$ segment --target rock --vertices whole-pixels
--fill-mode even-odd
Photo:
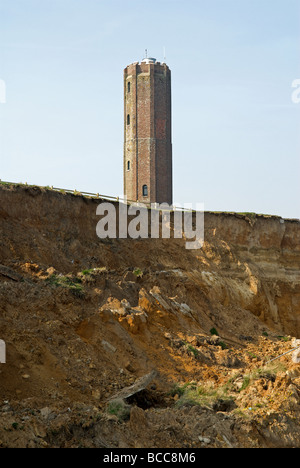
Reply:
[[[93,390],[92,391],[92,397],[98,400],[100,400],[101,395],[101,391],[100,393],[99,389],[95,389]]]
[[[128,315],[125,318],[124,324],[127,324],[127,328],[132,334],[136,334],[143,331],[144,328],[147,321],[147,315],[143,312],[136,311],[136,313]]]
[[[45,407],[41,409],[40,412],[41,416],[46,419],[49,417],[52,411],[51,410],[49,407]]]
[[[230,448],[233,448],[233,446],[225,435],[223,433],[222,438],[227,446]]]
[[[194,346],[199,346],[199,340],[197,336],[193,335],[194,336],[187,336],[186,341],[190,344]]]
[[[46,271],[49,276],[51,276],[55,274],[56,272],[55,268],[53,267],[49,267]]]
[[[293,338],[291,342],[292,349],[293,348],[300,347],[300,339]]]
[[[130,303],[125,299],[122,299],[121,304],[121,306],[126,314],[127,313],[130,311],[131,307]]]
[[[198,439],[199,437],[199,441],[205,444],[207,444],[211,443],[211,439],[207,437],[205,437],[199,436]]]
[[[17,282],[22,280],[23,277],[10,268],[3,265],[0,265],[0,275],[4,276],[12,280]]]
[[[145,375],[137,380],[134,384],[128,387],[124,388],[119,392],[112,397],[109,398],[109,401],[119,399],[125,399],[145,389],[152,381],[157,375],[157,373],[155,370],[150,373]]]
[[[132,282],[136,282],[137,280],[137,276],[131,271],[127,271],[123,277],[124,282],[125,281]]]
[[[298,364],[300,363],[300,348],[299,348],[293,352],[292,355],[292,362]]]
[[[130,411],[130,428],[134,431],[140,433],[141,430],[146,430],[144,429],[148,427],[148,425],[147,419],[145,411],[141,408],[136,406],[133,406]]]
[[[214,346],[217,346],[220,342],[221,341],[219,336],[217,335],[212,335],[211,337],[207,338],[207,343]]]
[[[239,391],[243,387],[244,381],[244,377],[242,376],[238,376],[233,382],[233,387],[234,391]]]
[[[6,413],[7,412],[13,411],[12,410],[11,406],[7,403],[1,407],[1,411]]]
[[[161,294],[160,289],[156,286],[154,286],[150,291],[150,293],[157,302],[158,302],[159,306],[160,306],[168,312],[172,312],[172,308],[171,307],[166,300],[166,299],[161,296]]]
[[[113,323],[114,321],[114,314],[112,310],[105,308],[99,310],[99,314],[104,323]]]
[[[286,372],[286,373],[291,380],[297,379],[300,375],[300,369],[299,367],[297,368],[291,369]]]
[[[180,309],[183,313],[190,314],[192,311],[190,307],[187,305],[189,304],[183,303],[180,304]]]
[[[105,350],[112,353],[115,353],[117,349],[111,344],[105,340],[102,340],[101,343]]]
[[[132,373],[134,373],[136,370],[134,366],[129,362],[131,361],[127,361],[124,367],[125,367],[125,369]]]
[[[122,308],[118,309],[113,309],[112,312],[113,313],[115,317],[119,318],[120,317],[126,317],[129,313],[130,312]]]
[[[138,304],[140,308],[148,313],[155,313],[157,310],[158,305],[156,302],[155,298],[151,295],[143,288],[139,291],[139,304]]]
[[[231,354],[232,353],[228,350],[224,350],[216,354],[216,360],[219,365],[230,368],[236,368],[241,366],[241,363],[237,357]]]
[[[40,269],[39,265],[34,263],[28,262],[27,262],[23,265],[22,266],[22,270],[28,272],[38,272]]]
[[[190,307],[185,303],[182,303],[180,304],[175,301],[173,301],[174,306],[180,311],[178,312],[180,312],[185,315],[190,315],[192,311]]]
[[[34,420],[32,424],[32,428],[34,433],[36,437],[42,438],[46,437],[47,433],[46,429],[43,425],[39,423],[35,420]]]

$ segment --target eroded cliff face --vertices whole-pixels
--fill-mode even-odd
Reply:
[[[99,239],[96,234],[98,200],[32,187],[0,186],[0,337],[7,343],[7,364],[1,366],[0,399],[11,402],[0,408],[3,416],[0,431],[3,446],[78,446],[79,440],[86,446],[134,447],[201,446],[297,446],[299,442],[300,378],[299,365],[293,364],[290,353],[276,361],[284,366],[278,374],[264,367],[269,360],[291,349],[291,337],[300,338],[300,222],[277,217],[205,212],[204,246],[198,250],[186,250],[185,239]],[[154,370],[158,373],[144,400],[127,401],[129,422],[125,417],[121,425],[106,410],[107,403],[116,392],[133,384],[137,379]],[[226,386],[234,405],[222,405],[224,394],[207,410],[207,404],[186,405],[181,392],[169,392],[175,386],[192,383],[199,394],[200,385],[208,382],[217,392]],[[25,412],[29,422],[21,434],[5,430],[17,418],[21,426]],[[84,414],[100,421],[84,432],[79,426]],[[76,428],[74,437],[65,438],[66,428]],[[243,385],[243,378],[253,375],[253,385]],[[198,438],[207,432],[210,443]],[[185,426],[184,438],[177,424]],[[240,419],[240,413],[245,411],[248,419]],[[164,422],[171,430],[163,431]],[[212,329],[219,334],[212,338]],[[286,419],[278,422],[284,412]]]
[[[69,194],[65,195],[36,188],[11,188],[1,187],[1,234],[0,257],[2,263],[16,266],[30,261],[44,268],[52,267],[64,274],[101,266],[111,269],[124,269],[136,266],[150,271],[177,270],[179,290],[187,282],[197,285],[197,289],[216,307],[237,307],[250,311],[269,326],[286,334],[300,335],[300,221],[268,216],[252,216],[223,213],[205,213],[205,231],[203,248],[199,250],[185,250],[185,241],[180,239],[100,240],[96,234],[96,226],[99,219],[95,212],[100,201]]]
[[[207,249],[212,252],[211,261],[218,264],[219,278],[219,286],[225,281],[223,297],[219,294],[219,301],[225,305],[237,304],[243,308],[251,311],[265,323],[272,327],[285,333],[299,335],[300,303],[299,287],[300,233],[300,223],[296,221],[283,219],[274,217],[258,216],[254,218],[237,218],[237,215],[220,216],[208,215],[205,219]]]

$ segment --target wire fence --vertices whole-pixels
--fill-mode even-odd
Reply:
[[[127,198],[117,197],[95,193],[68,189],[51,186],[41,186],[34,184],[22,183],[18,183],[14,182],[4,181],[0,179],[0,185],[10,185],[17,186],[30,187],[34,188],[36,187],[41,189],[50,190],[62,193],[68,193],[76,195],[102,200],[106,200],[118,202],[123,203],[129,205],[141,206],[145,206],[148,208],[156,209],[160,211],[164,211],[168,212],[173,211],[181,211],[185,212],[196,213],[196,210],[189,208],[184,208],[174,205],[170,205],[170,209],[166,209],[167,204],[162,204],[162,207],[159,203],[148,202],[136,200],[128,200]],[[203,211],[202,209],[198,211]]]
[[[266,362],[268,363],[265,364],[268,364],[276,360],[285,355],[297,350],[300,350],[300,347],[295,347],[288,351]]]

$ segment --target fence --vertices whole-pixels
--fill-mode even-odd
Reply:
[[[101,194],[74,190],[62,188],[51,186],[44,186],[34,185],[26,183],[20,183],[4,181],[0,180],[0,185],[9,185],[18,186],[33,187],[37,187],[41,189],[50,190],[56,191],[62,193],[69,193],[75,195],[79,195],[86,196],[92,198],[107,200],[110,200],[118,202],[122,202],[128,205],[133,205],[139,206],[139,201],[129,200],[124,198],[105,195]],[[160,211],[171,211],[166,209],[160,209],[159,204],[148,202],[140,202],[141,204],[150,208],[158,209]],[[195,213],[196,210],[184,208],[172,205],[172,211],[179,211]]]

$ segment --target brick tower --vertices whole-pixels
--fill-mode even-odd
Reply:
[[[129,201],[152,202],[172,204],[172,154],[171,131],[171,72],[166,64],[158,62],[153,58],[145,58],[141,63],[136,62],[126,67],[124,71],[124,193]]]

